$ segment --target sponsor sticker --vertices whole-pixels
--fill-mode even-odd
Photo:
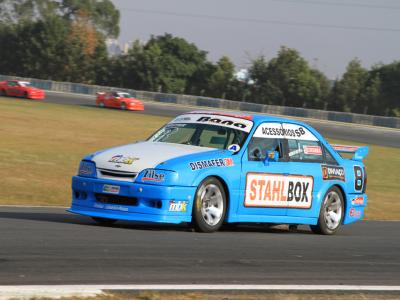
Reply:
[[[130,165],[135,161],[140,159],[138,158],[132,157],[130,156],[116,155],[112,157],[108,162],[123,164],[127,164]]]
[[[115,194],[119,194],[120,188],[120,186],[111,185],[105,184],[103,187],[103,192],[108,193]]]
[[[290,152],[289,153],[289,157],[291,157],[299,154],[303,152],[303,150],[301,149],[298,149],[294,150]]]
[[[321,166],[322,170],[322,174],[323,180],[338,180],[345,181],[345,172],[343,167],[337,166],[323,165]]]
[[[165,179],[165,174],[157,172],[156,170],[146,170],[141,180],[143,182],[147,181],[158,182],[163,182]]]
[[[271,122],[269,123],[264,123],[259,126],[254,134],[254,137],[269,138],[277,138],[294,139],[301,140],[318,141],[318,139],[306,128],[300,125],[291,124],[283,123],[284,124]]]
[[[310,208],[312,204],[313,176],[308,176],[292,175],[286,176],[278,174],[248,173],[246,179],[245,201],[244,204],[247,207],[271,207],[294,208]]]
[[[189,165],[192,171],[204,169],[214,167],[229,167],[234,166],[234,163],[232,158],[219,158],[215,159],[203,160],[200,161],[190,162]]]
[[[307,145],[303,146],[304,154],[311,155],[322,155],[322,150],[320,146],[316,146]]]
[[[217,125],[231,128],[236,129],[247,132],[251,132],[250,131],[253,125],[252,121],[244,119],[231,116],[216,115],[198,114],[193,114],[189,115],[183,115],[176,118],[170,122],[170,124],[177,123],[189,123],[210,124]]]
[[[114,210],[122,211],[126,212],[130,210],[126,207],[120,205],[104,204],[95,203],[93,206],[93,207],[101,209]]]
[[[351,202],[352,202],[352,205],[364,205],[364,197],[360,196],[353,198]]]
[[[187,201],[177,201],[171,200],[169,203],[169,211],[174,212],[185,212],[187,211],[187,207],[188,203]]]
[[[360,211],[362,210],[358,210],[354,208],[351,208],[349,212],[349,216],[354,218],[358,218],[361,217],[362,212]]]
[[[228,150],[233,152],[235,153],[239,151],[240,150],[240,146],[237,144],[233,144],[231,145],[227,148]]]

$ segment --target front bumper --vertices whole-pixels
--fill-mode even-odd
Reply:
[[[74,176],[72,179],[72,203],[71,208],[67,211],[88,216],[124,220],[153,222],[166,223],[175,223],[190,222],[193,202],[193,197],[195,193],[196,187],[172,186],[162,186],[147,184],[92,178]]]
[[[127,109],[130,110],[135,110],[140,111],[144,110],[144,104],[140,103],[130,103],[129,105],[128,103]]]

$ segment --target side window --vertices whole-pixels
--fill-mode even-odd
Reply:
[[[290,139],[288,142],[288,151],[289,161],[300,162],[308,162],[323,163],[323,154],[321,146],[319,142],[317,141],[304,140],[300,140]]]
[[[332,165],[336,165],[338,164],[334,157],[331,154],[324,146],[323,149],[324,147],[325,159],[325,163]]]
[[[279,153],[279,161],[282,161],[283,157],[282,140],[278,139],[266,138],[253,137],[250,142],[248,148],[248,160],[251,161],[263,161],[266,157],[266,152],[269,151],[278,151]]]

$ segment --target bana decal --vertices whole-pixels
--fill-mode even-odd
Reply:
[[[225,115],[220,115],[198,114],[189,114],[187,115],[183,115],[176,118],[169,124],[182,123],[189,123],[206,124],[217,125],[247,132],[247,133],[251,131],[253,124],[253,122],[247,119],[243,119],[242,117],[229,116]]]
[[[286,176],[278,174],[248,173],[246,180],[245,201],[244,205],[247,207],[270,207],[293,208],[310,208],[312,204],[313,176],[300,176],[292,175]]]

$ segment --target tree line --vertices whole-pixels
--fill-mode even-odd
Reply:
[[[216,62],[212,62],[207,59],[207,53],[185,39],[168,34],[153,36],[145,43],[135,41],[127,53],[115,56],[109,56],[105,42],[107,38],[116,38],[119,33],[119,12],[109,0],[0,0],[0,74],[63,81],[111,86],[158,92],[196,95],[257,103],[390,116],[400,116],[400,60],[389,64],[378,64],[369,69],[364,69],[359,59],[350,61],[343,76],[333,81],[328,79],[322,72],[310,66],[297,50],[285,47],[281,47],[276,56],[269,60],[263,55],[250,60],[247,76],[239,79],[235,75],[235,66],[229,57],[223,56]]]

